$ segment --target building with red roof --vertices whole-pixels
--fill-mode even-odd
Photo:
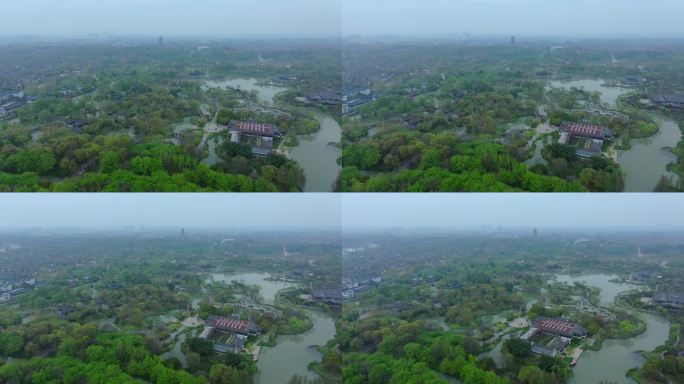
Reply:
[[[266,137],[277,137],[282,136],[282,132],[280,130],[276,125],[268,123],[263,123],[244,121],[231,121],[228,127],[230,132],[237,132],[244,135],[248,135]]]
[[[273,140],[278,137],[282,137],[282,133],[278,127],[273,124],[243,121],[232,121],[228,127],[231,139],[231,142],[249,144],[252,148],[252,153],[258,157],[265,157],[273,151]]]
[[[255,324],[253,322],[230,317],[216,316],[210,315],[205,322],[205,325],[216,330],[244,335],[256,335],[261,333],[261,329]]]
[[[604,140],[608,139],[612,139],[614,136],[611,130],[605,127],[595,125],[591,124],[581,123],[565,123],[561,126],[560,130],[574,136],[587,138]]]
[[[562,336],[567,338],[582,337],[586,336],[586,332],[582,326],[578,324],[570,322],[560,318],[550,318],[541,316],[533,321],[532,326],[542,331],[555,335]]]

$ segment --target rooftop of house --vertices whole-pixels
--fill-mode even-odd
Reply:
[[[613,136],[613,133],[607,128],[600,126],[590,124],[580,123],[563,123],[560,129],[562,132],[566,132],[573,135],[583,137],[593,138],[598,139],[602,139]]]
[[[680,304],[684,304],[684,293],[680,292],[657,292],[654,299],[658,302],[666,302]]]
[[[596,139],[586,140],[582,145],[576,147],[576,152],[577,156],[589,158],[599,154],[602,152],[603,141]]]
[[[581,325],[558,318],[551,318],[539,316],[532,323],[533,327],[537,328],[545,332],[566,337],[586,336],[586,332]]]
[[[659,94],[654,96],[653,95],[652,100],[657,103],[667,103],[684,104],[684,94]]]
[[[341,289],[336,289],[327,288],[323,289],[317,289],[313,291],[312,296],[317,299],[340,299],[342,298],[342,294]]]
[[[76,119],[73,119],[65,121],[65,124],[75,128],[80,128],[86,125],[88,123],[85,121]]]
[[[252,322],[230,317],[216,316],[212,315],[207,318],[205,322],[206,326],[214,328],[221,331],[225,331],[239,333],[243,334],[252,333],[258,333],[261,331],[258,326]]]
[[[311,92],[307,94],[307,98],[314,100],[323,100],[325,99],[330,100],[334,100],[338,101],[342,99],[342,95],[338,92],[324,91],[320,91],[318,92]]]
[[[248,332],[249,326],[249,322],[242,320],[233,318],[217,316],[211,315],[207,320],[207,325],[220,330],[226,330],[240,332]]]
[[[229,130],[247,134],[259,135],[264,136],[277,136],[281,135],[281,131],[276,125],[268,123],[263,123],[243,121],[232,121],[229,125]]]

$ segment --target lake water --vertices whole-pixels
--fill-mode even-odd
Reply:
[[[257,91],[257,98],[260,103],[266,106],[273,106],[275,96],[280,92],[284,91],[284,88],[266,85],[258,85],[258,79],[232,79],[230,80],[225,80],[217,81],[219,80],[205,81],[204,84],[205,89],[212,88],[226,89],[230,88],[248,91]]]
[[[266,304],[273,304],[277,293],[280,290],[295,286],[295,284],[281,281],[268,280],[271,275],[264,273],[240,273],[236,274],[214,273],[206,280],[206,283],[217,282],[223,282],[229,284],[234,281],[240,282],[249,285],[256,285],[260,287],[260,295]]]
[[[555,277],[558,282],[570,284],[571,285],[577,282],[583,283],[588,286],[601,288],[601,291],[599,297],[600,302],[604,306],[612,305],[618,294],[628,290],[637,288],[637,286],[621,282],[609,281],[617,277],[603,274],[588,274],[586,275],[556,275]]]
[[[336,161],[341,155],[341,151],[336,145],[330,144],[340,142],[341,138],[341,128],[339,124],[335,119],[328,115],[323,113],[316,113],[316,117],[321,123],[321,129],[313,135],[298,136],[299,146],[289,148],[290,156],[302,166],[306,179],[306,183],[304,189],[305,192],[331,192],[338,173],[340,168]]]
[[[322,312],[311,310],[306,310],[307,315],[313,319],[313,328],[303,334],[288,336],[278,336],[278,344],[274,347],[262,347],[257,366],[260,370],[255,376],[255,383],[272,384],[286,383],[294,375],[304,376],[310,379],[316,379],[318,375],[308,370],[309,363],[316,361],[320,362],[322,357],[320,352],[310,347],[316,345],[324,345],[335,336],[335,325],[332,317]]]
[[[639,317],[647,323],[647,331],[640,335],[626,340],[605,340],[600,351],[585,351],[573,370],[574,374],[568,384],[592,384],[597,383],[601,380],[619,384],[633,384],[634,382],[625,376],[629,369],[643,366],[643,359],[634,352],[641,351],[650,351],[660,345],[664,344],[668,337],[670,325],[666,319],[647,313],[637,313]],[[618,294],[627,290],[635,288],[636,286],[623,283],[609,281],[615,276],[596,274],[579,276],[561,275],[556,276],[557,281],[571,283],[584,281],[587,285],[601,288],[600,300],[602,304],[607,305],[613,303]]]
[[[561,81],[550,81],[549,83],[551,87],[556,88],[568,89],[575,88],[582,89],[589,92],[600,92],[601,95],[600,100],[610,108],[615,108],[617,105],[617,101],[619,97],[628,93],[631,92],[629,89],[620,87],[611,87],[603,85],[605,81],[601,79],[581,79],[583,80]]]

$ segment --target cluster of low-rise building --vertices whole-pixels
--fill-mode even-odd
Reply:
[[[17,91],[13,90],[11,91],[0,91],[0,119],[6,118],[12,116],[14,111],[28,103],[32,103],[39,98],[36,96],[26,96],[23,91]]]
[[[310,103],[325,106],[339,106],[342,100],[341,92],[327,91],[318,91],[314,92],[310,92],[305,96],[307,101]]]
[[[680,309],[684,308],[684,292],[671,292],[665,291],[663,292],[657,292],[654,296],[654,300],[658,305],[669,308],[681,310]]]
[[[655,94],[650,97],[652,103],[656,105],[672,109],[680,109],[684,108],[684,94],[680,93],[676,93],[672,94]]]
[[[342,115],[352,115],[356,113],[362,106],[367,104],[377,99],[377,95],[373,93],[370,89],[353,89],[355,90],[350,90],[345,93],[342,98]]]
[[[371,277],[365,276],[363,277],[351,277],[342,279],[342,299],[348,299],[353,298],[359,293],[375,287],[379,286],[382,281],[382,276],[375,276]]]
[[[37,283],[35,279],[31,278],[32,279],[20,280],[16,279],[1,281],[0,284],[0,304],[5,304],[13,302],[15,297],[19,295],[23,294],[27,292],[31,289],[35,288]]]
[[[317,288],[312,290],[311,296],[312,300],[326,304],[336,306],[342,305],[341,304],[343,296],[340,287],[335,285],[331,285]]]

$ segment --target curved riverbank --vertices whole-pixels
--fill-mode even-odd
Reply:
[[[314,112],[316,118],[321,124],[320,130],[314,134],[298,136],[299,145],[288,149],[290,157],[296,161],[302,166],[306,180],[304,188],[304,192],[331,192],[340,168],[336,160],[341,156],[341,150],[335,145],[330,145],[330,143],[336,143],[340,142],[342,129],[338,122],[331,116],[322,112]]]
[[[309,370],[311,362],[321,362],[322,354],[314,347],[324,345],[335,336],[335,326],[334,319],[329,315],[320,311],[309,309],[302,310],[312,319],[314,325],[311,329],[298,335],[278,336],[276,347],[262,347],[261,354],[257,363],[259,371],[255,376],[255,383],[284,383],[295,375],[303,376],[311,380],[317,378],[318,374]]]
[[[653,350],[668,339],[670,324],[667,320],[659,316],[649,313],[635,311],[622,307],[646,323],[645,331],[636,336],[625,339],[606,339],[602,341],[601,349],[597,351],[585,350],[573,371],[573,376],[567,383],[576,384],[597,383],[601,381],[619,384],[634,384],[633,380],[626,376],[631,369],[642,367],[644,360],[640,352]],[[559,275],[555,278],[559,281],[569,283],[582,282],[589,286],[601,288],[600,300],[603,305],[615,305],[615,299],[622,293],[635,288],[635,286],[621,282],[611,281],[614,276],[599,274],[578,276]]]
[[[337,160],[341,155],[341,150],[335,145],[330,143],[340,143],[342,130],[335,118],[323,112],[314,111],[314,116],[320,122],[321,127],[316,133],[297,136],[298,145],[290,147],[282,146],[280,152],[285,153],[302,167],[305,178],[304,192],[329,192],[333,191],[334,184],[340,170]],[[233,88],[256,93],[259,103],[268,107],[273,107],[276,103],[276,96],[287,89],[280,87],[261,84],[257,79],[236,78],[222,81],[205,81],[203,86],[207,89],[212,88],[218,88],[222,89]],[[210,150],[207,163],[216,158],[212,146],[216,143],[209,142]]]
[[[659,129],[656,134],[647,138],[637,139],[631,139],[632,147],[628,150],[618,152],[618,161],[625,174],[625,192],[652,192],[662,175],[672,177],[675,181],[679,178],[675,173],[667,170],[669,164],[677,161],[677,157],[669,148],[675,147],[682,137],[678,124],[670,118],[660,114],[648,113],[658,125]]]
[[[639,108],[638,113],[645,113],[655,121],[659,128],[658,132],[646,138],[638,138],[630,139],[631,149],[617,151],[617,161],[621,167],[625,176],[625,192],[652,192],[662,176],[671,177],[675,182],[679,179],[676,173],[666,170],[669,164],[677,161],[677,157],[668,148],[676,147],[683,135],[676,121],[666,116],[645,110]],[[568,89],[576,88],[591,92],[598,92],[602,103],[611,108],[620,108],[620,97],[630,94],[634,89],[606,85],[604,79],[577,79],[568,81],[549,81],[549,87]]]

